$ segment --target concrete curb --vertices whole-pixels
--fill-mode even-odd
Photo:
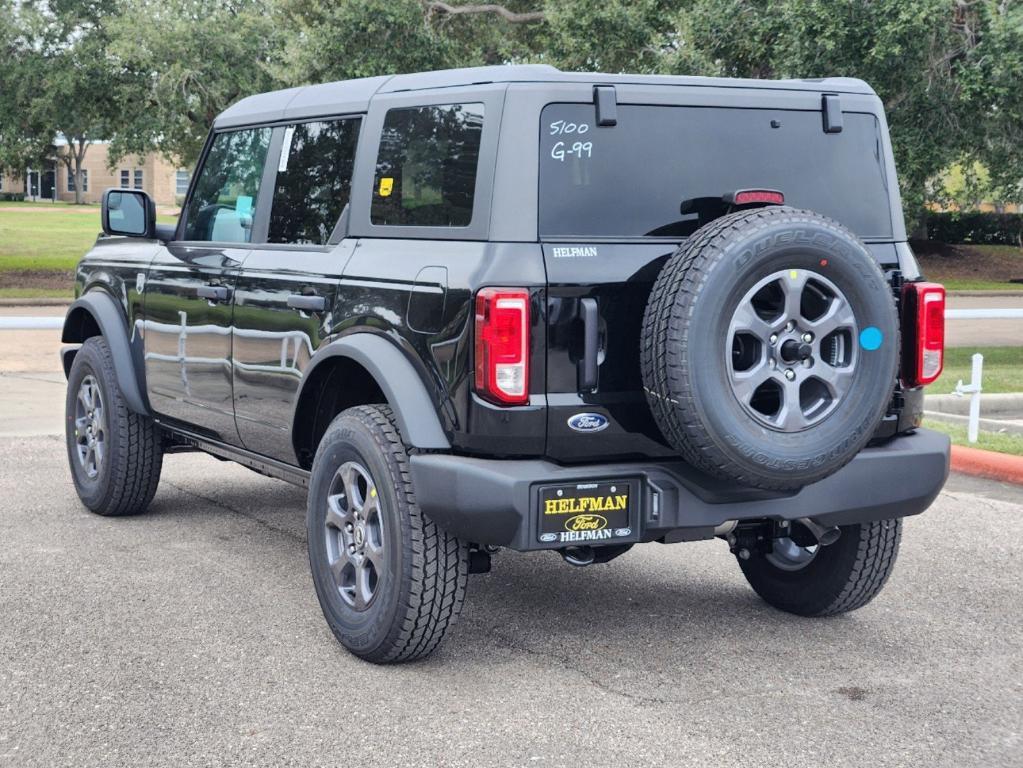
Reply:
[[[1023,393],[981,393],[981,413],[986,414],[1023,413]],[[929,394],[924,397],[924,406],[926,411],[930,411],[951,414],[965,415],[969,413],[970,397],[947,394]]]
[[[38,307],[61,306],[67,306],[71,304],[74,299],[70,297],[68,298],[0,298],[0,307]]]
[[[953,445],[951,449],[951,470],[966,474],[1015,484],[1023,485],[1023,457],[989,451],[975,448]]]
[[[999,421],[994,419],[980,418],[978,428],[982,431],[1023,436],[1023,421]],[[926,419],[956,425],[967,428],[969,424],[969,416],[925,410],[924,415]]]

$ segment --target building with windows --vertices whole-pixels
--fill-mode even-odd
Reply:
[[[82,168],[83,202],[98,203],[106,189],[113,188],[141,189],[149,194],[157,205],[171,207],[181,204],[187,191],[191,171],[171,165],[161,154],[151,153],[144,156],[127,156],[116,162],[112,168],[108,167],[108,142],[94,142],[87,149]],[[12,174],[0,174],[0,196],[11,194],[23,194],[27,199],[75,202],[74,178],[63,162],[55,162],[41,168],[28,168],[19,176]],[[61,140],[57,141],[58,148],[65,143]]]

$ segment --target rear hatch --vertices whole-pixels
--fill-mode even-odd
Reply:
[[[543,108],[540,127],[539,228],[549,282],[547,358],[548,420],[547,455],[560,461],[671,456],[648,410],[643,391],[639,354],[643,314],[653,283],[668,256],[697,228],[727,211],[722,196],[744,189],[781,190],[788,205],[811,209],[838,220],[875,248],[891,250],[893,226],[881,122],[870,112],[844,112],[841,132],[825,132],[822,111],[617,103],[615,125],[598,125],[594,103],[554,103]]]

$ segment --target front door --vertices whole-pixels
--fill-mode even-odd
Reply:
[[[42,177],[40,195],[43,199],[56,199],[55,190],[55,170],[51,169],[42,172]]]
[[[157,415],[226,443],[240,443],[234,418],[231,362],[233,319],[233,296],[239,271],[249,253],[252,234],[261,225],[256,214],[272,133],[271,127],[217,133],[211,141],[178,230],[179,239],[158,251],[145,278],[145,366],[151,404]]]
[[[232,313],[231,298],[239,268],[248,252],[247,247],[210,247],[171,243],[168,248],[161,248],[151,265],[145,284],[145,316],[144,335],[146,377],[152,409],[161,417],[182,423],[215,439],[230,443],[238,443],[234,420],[231,383],[231,345]]]
[[[358,117],[303,122],[279,128],[282,153],[276,167],[272,201],[267,206],[266,244],[254,246],[239,275],[235,289],[233,375],[236,420],[244,448],[291,464],[298,461],[290,438],[297,394],[311,357],[324,339],[330,336],[335,324],[334,306],[341,274],[354,249],[355,241],[342,239],[357,141],[361,123]]]

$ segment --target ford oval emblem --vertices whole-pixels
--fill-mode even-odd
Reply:
[[[568,426],[573,430],[578,432],[589,433],[597,432],[601,431],[607,427],[609,423],[608,419],[602,415],[597,413],[579,413],[569,418],[567,421]]]

